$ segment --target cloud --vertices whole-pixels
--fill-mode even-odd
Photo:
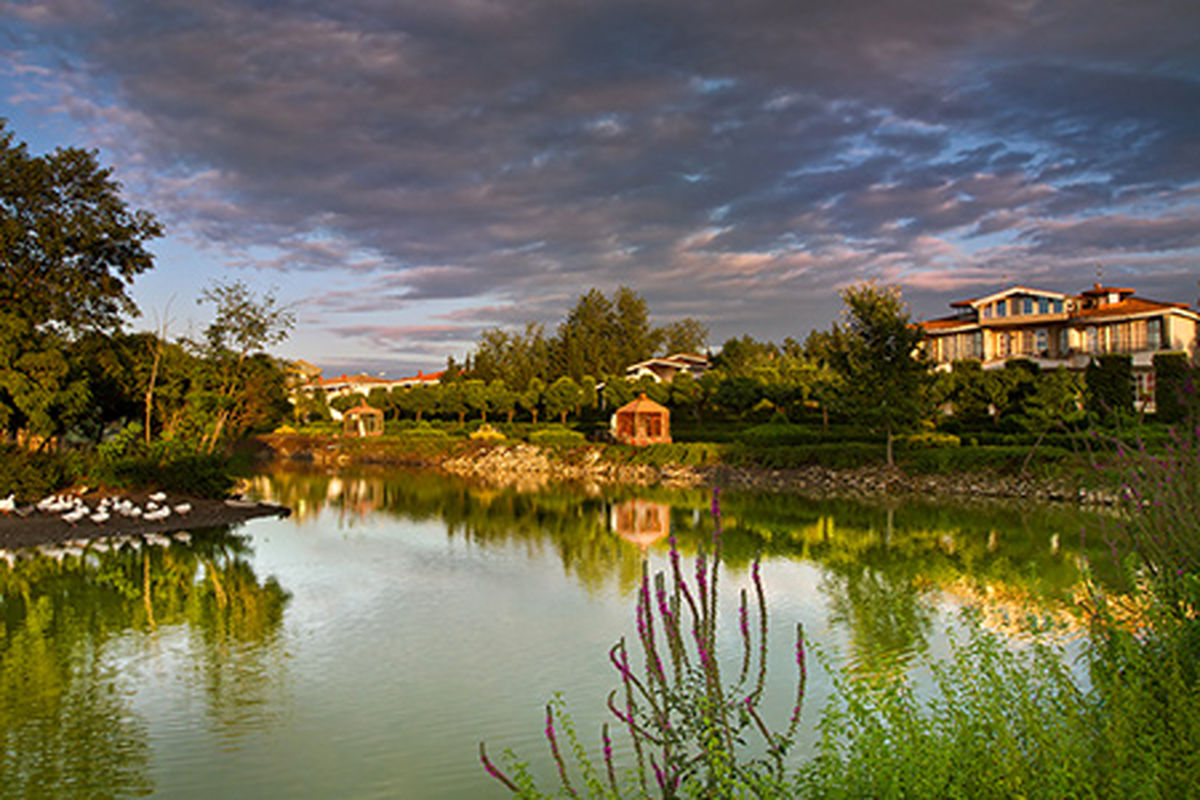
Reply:
[[[116,163],[129,192],[228,266],[330,276],[331,289],[309,298],[310,313],[326,315],[340,338],[389,347],[409,340],[445,350],[470,330],[388,335],[356,329],[352,316],[457,303],[441,320],[484,325],[538,319],[553,325],[581,290],[633,285],[661,316],[696,316],[712,325],[714,338],[748,332],[765,337],[826,324],[837,311],[836,287],[868,276],[901,280],[927,309],[1003,275],[1086,280],[1085,259],[1119,262],[1154,286],[1160,274],[1182,275],[1196,237],[1196,188],[1200,180],[1200,8],[1194,3],[1154,0],[1133,7],[1062,0],[865,0],[861,2],[758,0],[728,5],[652,0],[580,4],[545,0],[307,4],[215,0],[180,8],[139,0],[5,4],[14,21],[11,60],[38,89],[21,95],[76,119]]]

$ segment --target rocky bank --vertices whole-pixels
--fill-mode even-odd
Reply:
[[[1020,498],[1105,504],[1111,500],[1104,494],[1026,476],[1001,475],[989,472],[969,472],[945,474],[909,474],[900,469],[877,465],[837,470],[818,466],[781,470],[715,465],[706,466],[623,464],[605,458],[602,444],[560,452],[524,443],[478,444],[442,452],[405,450],[383,439],[376,446],[364,445],[362,440],[274,435],[261,438],[268,458],[309,461],[323,466],[342,466],[359,463],[419,465],[498,485],[535,486],[552,482],[610,483],[680,487],[714,486],[828,496],[873,497],[891,495]]]

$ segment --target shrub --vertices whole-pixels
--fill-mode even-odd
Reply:
[[[961,438],[953,434],[935,431],[924,431],[919,433],[905,435],[898,438],[897,443],[900,447],[917,448],[956,447],[961,446]]]
[[[548,426],[527,433],[527,440],[532,444],[553,447],[577,447],[586,443],[586,437],[577,431],[561,426]]]
[[[1022,468],[1031,451],[1030,446],[981,445],[972,447],[956,447],[908,450],[901,453],[898,458],[903,467],[913,472],[939,474],[964,471],[993,470],[1000,472],[1017,472]],[[1034,462],[1041,464],[1061,464],[1075,458],[1074,452],[1057,447],[1043,446],[1034,451]]]
[[[1153,364],[1155,376],[1155,394],[1156,416],[1161,422],[1174,423],[1184,420],[1189,404],[1195,392],[1195,388],[1190,379],[1187,353],[1165,352],[1153,355]]]
[[[68,453],[31,452],[15,446],[0,444],[0,496],[6,497],[10,492],[15,494],[18,502],[25,503],[33,502],[71,484],[80,473],[80,458],[74,454]]]
[[[640,447],[625,445],[614,445],[605,449],[605,459],[621,463],[658,466],[674,465],[701,466],[719,463],[722,459],[725,448],[721,445],[712,443],[673,443],[669,444],[657,444]]]

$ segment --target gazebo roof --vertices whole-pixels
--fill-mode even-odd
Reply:
[[[618,409],[616,413],[622,413],[631,412],[636,414],[651,413],[669,413],[667,408],[648,398],[645,393],[641,393],[638,398],[626,404]]]
[[[345,416],[366,414],[371,415],[383,415],[382,411],[369,405],[361,404],[344,412]]]

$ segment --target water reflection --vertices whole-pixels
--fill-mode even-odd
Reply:
[[[50,555],[34,550],[13,552],[0,565],[0,788],[0,795],[23,797],[98,797],[149,794],[153,787],[147,771],[150,755],[147,725],[131,708],[132,678],[117,667],[111,652],[116,642],[133,635],[147,647],[160,630],[182,626],[205,641],[197,668],[205,685],[210,715],[236,729],[239,715],[263,688],[257,676],[278,673],[279,663],[262,664],[281,625],[288,595],[274,579],[259,580],[247,560],[247,541],[226,527],[193,531],[187,543],[177,540],[152,546],[141,539],[105,542]]]
[[[1079,532],[1087,519],[1072,507],[1007,503],[952,505],[913,502],[870,505],[842,500],[819,501],[791,495],[726,492],[722,497],[726,563],[742,569],[761,551],[766,557],[808,560],[821,566],[834,624],[847,630],[858,660],[873,667],[897,653],[911,654],[922,648],[932,619],[929,610],[939,595],[984,605],[992,598],[1005,598],[1004,620],[1052,614],[1066,620],[1082,575],[1081,566],[1088,557],[1103,572],[1105,552],[1084,552]],[[257,478],[252,487],[258,496],[293,507],[298,525],[326,509],[335,512],[341,524],[350,528],[376,512],[409,519],[444,519],[450,537],[462,536],[483,546],[521,541],[531,548],[554,547],[566,570],[592,589],[614,579],[624,591],[637,584],[643,552],[665,549],[667,532],[673,532],[686,552],[710,541],[709,490],[673,490],[642,487],[587,492],[565,486],[530,491],[478,487],[459,479],[422,472],[371,469],[332,473],[283,467]]]

